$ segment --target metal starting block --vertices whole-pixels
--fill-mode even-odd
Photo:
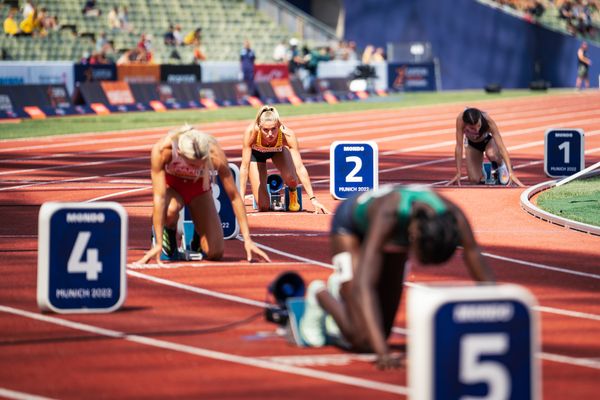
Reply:
[[[270,206],[270,210],[275,211],[287,211],[289,207],[289,188],[285,186],[282,177],[277,174],[272,174],[267,177],[267,183]],[[298,196],[298,202],[300,206],[300,210],[302,210],[302,191],[300,185],[296,189]],[[256,199],[253,198],[253,208],[258,209]]]

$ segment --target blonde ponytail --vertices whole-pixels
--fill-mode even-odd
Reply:
[[[209,191],[212,180],[212,170],[214,169],[211,156],[212,146],[218,146],[216,139],[211,135],[201,132],[187,124],[173,132],[173,139],[177,141],[178,152],[186,158],[192,160],[205,160],[205,165],[202,177],[204,184],[204,189]]]

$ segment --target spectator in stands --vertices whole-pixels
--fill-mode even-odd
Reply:
[[[167,32],[164,34],[163,39],[165,45],[168,46],[176,46],[176,42],[174,34],[174,25],[170,24]]]
[[[289,42],[290,47],[287,54],[288,70],[289,74],[293,77],[298,77],[300,69],[304,63],[304,61],[298,46],[299,42],[296,38],[291,38]]]
[[[59,29],[58,28],[58,21],[56,16],[50,16],[46,8],[42,7],[40,10],[40,13],[38,17],[39,21],[40,21],[41,27],[46,32]]]
[[[3,27],[5,35],[12,36],[18,35],[20,31],[17,22],[14,17],[16,16],[17,10],[13,8],[12,7],[9,11],[7,16],[5,20],[4,19]]]
[[[214,175],[218,175],[225,191],[229,197],[244,240],[244,245],[247,261],[251,261],[254,254],[270,262],[269,257],[254,244],[250,236],[243,198],[239,193],[229,167],[227,157],[215,138],[197,130],[186,124],[182,127],[170,132],[153,146],[151,154],[151,174],[153,193],[153,210],[152,217],[154,231],[161,240],[157,240],[155,245],[138,262],[145,263],[155,257],[160,264],[161,252],[170,259],[176,259],[177,238],[176,233],[179,215],[184,206],[188,206],[194,223],[195,233],[192,242],[192,248],[203,253],[204,257],[211,260],[218,260],[222,258],[225,246],[221,224],[214,202],[211,186]]]
[[[177,46],[179,46],[183,45],[184,38],[181,32],[181,26],[180,24],[176,24],[174,28],[173,35],[173,36],[175,40],[175,45]]]
[[[29,36],[35,36],[37,33],[39,25],[38,14],[37,9],[33,9],[35,10],[27,16],[19,25],[20,30],[22,35]]]
[[[318,66],[319,62],[328,61],[332,59],[332,53],[330,47],[321,47],[317,49],[310,52],[305,58],[305,67],[308,72],[308,76],[307,81],[305,85],[306,90],[311,93],[317,93],[318,91],[315,83],[317,78]]]
[[[282,62],[286,61],[286,57],[287,49],[285,42],[285,40],[283,40],[278,44],[276,45],[273,51],[273,60],[276,62]]]
[[[384,49],[381,47],[377,47],[379,48],[376,48],[373,54],[372,59],[373,62],[385,62],[386,60],[386,55]]]
[[[140,36],[140,39],[137,46],[140,52],[140,62],[151,62],[153,57],[152,50],[152,37],[150,34],[146,34],[142,33]]]
[[[191,31],[187,34],[185,36],[183,40],[184,45],[195,45],[201,43],[202,29],[203,28],[199,27],[192,31]]]
[[[375,49],[374,46],[369,44],[365,48],[363,52],[361,60],[362,60],[362,64],[369,64],[371,63],[373,54]]]
[[[350,61],[354,61],[358,60],[357,45],[355,41],[349,41],[348,44],[348,48],[347,53],[348,51],[348,58],[346,58]]]
[[[508,152],[504,144],[497,125],[493,119],[486,113],[476,108],[467,108],[459,114],[456,120],[456,145],[455,149],[456,175],[446,185],[454,184],[461,185],[462,165],[464,141],[465,136],[467,140],[466,151],[466,162],[469,181],[474,184],[483,183],[483,157],[484,153],[492,163],[492,168],[497,171],[499,183],[507,185],[512,181],[519,186],[524,186],[514,174]]]
[[[244,40],[244,45],[240,53],[240,60],[243,79],[247,86],[249,96],[255,96],[256,92],[254,83],[255,65],[255,54],[251,47],[249,40]]]
[[[269,211],[270,204],[267,186],[267,160],[271,159],[280,172],[285,184],[289,187],[290,198],[288,210],[295,212],[300,211],[300,205],[298,201],[297,187],[300,182],[303,186],[303,190],[315,209],[315,213],[321,212],[329,215],[329,210],[319,202],[312,188],[310,178],[302,160],[296,135],[292,130],[283,124],[276,109],[271,106],[263,106],[259,110],[254,121],[250,124],[244,133],[242,151],[242,159],[240,169],[240,192],[243,200],[246,190],[246,185],[249,177],[253,195],[259,211]]]
[[[324,346],[327,340],[344,348],[357,352],[374,352],[378,369],[398,368],[402,360],[391,353],[387,342],[396,318],[411,260],[415,259],[422,265],[435,266],[450,260],[459,244],[463,248],[462,252],[464,264],[471,278],[480,282],[494,282],[493,274],[485,262],[470,225],[463,212],[455,204],[427,188],[386,185],[378,189],[358,194],[341,203],[333,218],[330,235],[334,271],[326,283],[317,279],[308,286],[305,299],[305,311],[299,327],[300,338],[310,346],[317,347]]]
[[[577,90],[580,90],[585,83],[585,89],[589,88],[589,68],[592,64],[592,60],[587,57],[587,52],[588,46],[587,42],[582,42],[577,52],[578,64],[576,83],[575,86]]]
[[[26,0],[24,5],[23,6],[22,13],[23,19],[26,19],[28,17],[34,12],[35,8],[32,1],[30,0]]]
[[[206,56],[204,52],[203,48],[200,42],[196,42],[196,44],[194,44],[193,55],[193,63],[196,64],[206,60]]]
[[[132,32],[134,28],[130,21],[129,20],[128,7],[124,5],[119,8],[118,16],[120,23],[120,29],[126,32]]]
[[[525,10],[528,13],[532,16],[536,18],[540,18],[545,12],[545,8],[541,1],[537,0],[533,0],[533,1],[529,3]]]
[[[97,8],[95,0],[86,0],[86,1],[82,10],[82,14],[87,17],[97,17],[101,15],[101,10]]]
[[[118,8],[114,5],[109,12],[107,16],[107,20],[109,29],[114,32],[117,32],[122,29],[121,25],[121,21],[118,14]]]

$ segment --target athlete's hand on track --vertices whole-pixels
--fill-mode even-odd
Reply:
[[[246,251],[247,257],[247,261],[250,262],[252,261],[252,255],[253,253],[261,257],[268,262],[272,262],[271,261],[269,257],[264,251],[257,247],[255,243],[250,240],[246,240],[248,241],[244,241],[244,246]]]
[[[330,214],[331,212],[315,198],[314,197],[311,201],[315,209],[314,213],[317,214],[321,213],[326,214]]]
[[[525,185],[513,174],[511,174],[510,177],[511,181],[517,185],[517,186],[521,187],[525,187]]]
[[[445,186],[449,186],[455,183],[459,186],[461,186],[461,175],[459,174],[455,175]]]
[[[157,244],[147,252],[146,253],[142,258],[135,262],[135,264],[145,264],[149,262],[153,257],[156,257],[156,260],[159,265],[163,265],[162,261],[160,259],[160,254],[162,250],[162,244]]]
[[[402,364],[402,359],[399,355],[386,353],[377,357],[376,364],[377,368],[381,370],[395,369],[400,367]]]

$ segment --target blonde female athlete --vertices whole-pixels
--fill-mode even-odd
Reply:
[[[460,187],[461,172],[464,140],[466,136],[466,157],[468,178],[471,183],[477,184],[481,182],[483,177],[482,167],[484,152],[498,173],[498,179],[501,184],[508,185],[511,181],[520,186],[524,186],[514,174],[508,152],[504,144],[495,121],[490,116],[476,108],[468,108],[459,114],[456,120],[456,141],[455,156],[457,173],[446,185],[455,183]]]
[[[153,146],[151,154],[151,173],[153,192],[153,213],[152,217],[154,232],[162,232],[163,240],[157,240],[155,245],[137,262],[144,263],[155,257],[160,264],[161,251],[171,258],[176,250],[176,228],[180,210],[188,204],[199,242],[192,246],[202,252],[207,259],[218,260],[224,255],[224,241],[223,232],[211,191],[212,176],[218,174],[223,186],[229,197],[243,237],[247,260],[251,261],[253,253],[269,261],[269,257],[252,242],[250,235],[244,205],[228,165],[227,158],[214,137],[186,125],[178,129],[170,132]]]
[[[258,112],[256,118],[248,127],[244,134],[241,165],[240,170],[240,193],[244,199],[247,181],[249,176],[253,195],[259,211],[269,211],[270,205],[267,184],[267,172],[266,161],[271,159],[280,172],[283,179],[289,189],[290,194],[289,211],[300,211],[296,188],[300,182],[303,186],[305,192],[315,209],[315,213],[330,214],[329,210],[318,201],[311,185],[310,178],[300,155],[298,141],[294,132],[283,124],[276,109],[270,106],[263,106]]]

